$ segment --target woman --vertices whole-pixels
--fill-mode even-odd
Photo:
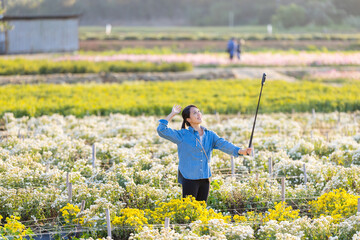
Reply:
[[[192,195],[199,201],[207,201],[209,190],[209,178],[211,177],[210,162],[212,150],[217,149],[234,156],[245,155],[249,155],[251,152],[251,148],[243,150],[220,137],[215,133],[200,125],[202,122],[202,114],[196,106],[192,105],[186,106],[182,112],[183,123],[182,124],[181,130],[174,130],[168,127],[168,123],[176,114],[180,113],[181,109],[180,105],[174,105],[170,114],[164,119],[159,120],[159,125],[157,129],[159,136],[160,136],[178,145],[179,166],[178,171],[178,182],[182,184],[183,196]]]

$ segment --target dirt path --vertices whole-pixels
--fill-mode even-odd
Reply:
[[[356,67],[352,66],[344,66],[340,67],[338,66],[336,67],[252,67],[230,68],[196,68],[192,71],[197,74],[204,74],[207,72],[219,73],[223,71],[226,71],[234,75],[234,78],[241,79],[261,79],[263,73],[266,73],[268,80],[282,80],[290,82],[300,81],[304,75],[310,76],[315,73],[324,72],[329,72],[335,70],[339,71],[360,72],[360,66]]]
[[[285,74],[280,72],[275,69],[271,68],[252,68],[246,67],[248,68],[239,68],[233,69],[234,73],[236,74],[236,78],[241,79],[261,79],[264,72],[267,76],[268,81],[269,80],[283,80],[291,82],[293,82],[297,80],[296,78],[286,75]]]

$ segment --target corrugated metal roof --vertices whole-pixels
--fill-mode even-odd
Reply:
[[[82,15],[80,14],[76,14],[72,15],[40,15],[34,16],[36,15],[32,15],[24,16],[26,15],[18,16],[12,15],[14,16],[7,15],[0,18],[0,21],[17,20],[30,20],[49,19],[69,19],[78,18]]]

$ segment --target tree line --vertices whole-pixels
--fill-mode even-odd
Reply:
[[[77,13],[82,14],[81,21],[81,25],[101,25],[108,23],[127,25],[167,25],[224,26],[230,23],[236,25],[255,25],[272,23],[287,28],[298,26],[310,25],[308,24],[323,26],[334,24],[348,24],[360,28],[360,0],[255,0],[195,0],[107,0],[105,1],[93,0],[5,0],[6,14],[10,15],[35,14],[72,14]]]

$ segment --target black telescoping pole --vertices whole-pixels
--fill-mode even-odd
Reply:
[[[257,107],[255,116],[253,126],[251,135],[249,144],[249,148],[253,147],[252,146],[252,141],[255,127],[258,111],[261,97],[263,86],[265,82],[266,78],[266,74],[264,72],[263,75],[261,84],[261,88],[259,97]]]

